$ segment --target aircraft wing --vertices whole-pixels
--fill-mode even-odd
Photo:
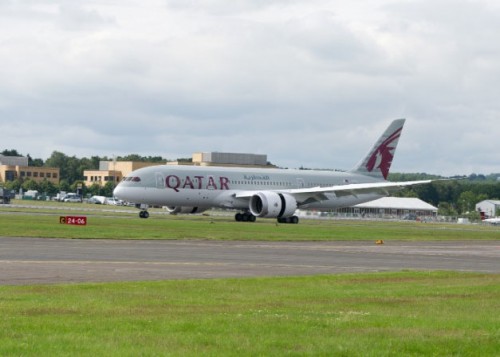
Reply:
[[[284,190],[269,190],[274,192],[287,193],[295,197],[298,203],[302,204],[326,200],[330,199],[327,194],[332,194],[337,197],[350,196],[355,196],[365,193],[377,193],[383,195],[387,195],[404,187],[429,183],[434,180],[420,180],[418,181],[388,182],[390,181],[368,183],[338,185],[326,187],[320,187],[304,188]],[[250,198],[258,192],[262,192],[262,190],[257,191],[242,191],[235,194],[235,198]]]

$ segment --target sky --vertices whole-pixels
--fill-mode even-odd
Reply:
[[[406,118],[406,123],[393,163],[392,172],[425,172],[442,176],[499,173],[500,167],[500,2],[492,0],[360,0],[346,1],[324,0],[98,0],[0,0],[0,151],[14,149],[22,154],[45,160],[56,150],[75,157],[140,155],[164,157],[171,160],[191,156],[193,152],[210,151],[266,154],[271,162],[282,167],[349,169],[355,166],[393,119]]]

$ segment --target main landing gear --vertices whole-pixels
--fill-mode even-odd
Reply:
[[[235,218],[236,222],[255,222],[256,220],[256,216],[255,216],[249,212],[244,212],[242,213],[236,213]],[[277,222],[279,223],[288,224],[298,224],[299,220],[300,219],[296,216],[293,216],[289,217],[285,217],[277,218]]]
[[[139,217],[142,218],[146,219],[147,218],[149,217],[149,212],[146,210],[141,210],[139,213]]]
[[[254,222],[256,221],[256,217],[249,212],[245,212],[243,213],[236,213],[235,218],[236,221],[241,222]]]
[[[290,217],[285,217],[277,218],[278,223],[293,224],[298,224],[299,222],[299,218],[296,216],[292,216]]]

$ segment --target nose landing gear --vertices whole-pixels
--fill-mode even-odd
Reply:
[[[146,204],[136,204],[135,207],[139,209],[140,209],[139,216],[140,218],[144,218],[145,219],[149,217],[149,212],[146,210],[150,207]]]

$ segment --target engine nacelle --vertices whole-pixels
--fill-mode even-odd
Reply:
[[[165,206],[165,208],[169,213],[173,215],[178,214],[190,214],[201,213],[207,210],[208,208],[203,207],[199,207],[179,206]]]
[[[293,215],[297,208],[297,203],[294,197],[288,194],[272,192],[260,192],[251,197],[249,207],[250,212],[255,216],[259,217],[272,218],[289,217]]]

